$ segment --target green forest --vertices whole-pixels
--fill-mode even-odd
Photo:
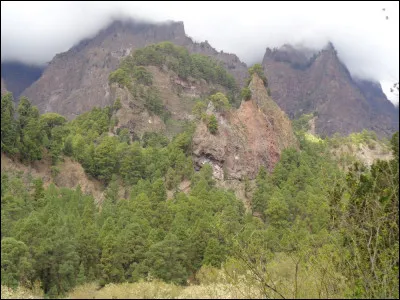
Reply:
[[[369,168],[356,162],[347,172],[342,171],[329,152],[332,143],[326,139],[316,143],[305,138],[300,121],[294,123],[300,143],[300,150],[286,149],[271,175],[260,167],[252,196],[250,210],[246,210],[242,201],[236,198],[233,191],[217,188],[209,164],[196,173],[193,167],[190,148],[194,125],[188,124],[187,129],[170,140],[161,134],[147,133],[139,140],[131,142],[126,131],[122,130],[115,136],[109,136],[112,112],[119,107],[96,108],[70,121],[55,113],[39,114],[38,109],[22,96],[15,110],[12,94],[8,93],[1,98],[1,151],[28,164],[49,154],[56,174],[58,161],[67,155],[82,164],[87,174],[102,181],[106,188],[104,202],[97,206],[92,195],[83,194],[79,186],[75,189],[59,188],[52,184],[45,189],[40,178],[25,179],[20,173],[1,173],[1,284],[11,287],[23,286],[31,287],[38,282],[45,295],[52,297],[63,297],[76,286],[88,282],[97,282],[100,287],[113,283],[136,282],[153,278],[178,285],[187,285],[189,280],[208,270],[233,268],[268,298],[322,297],[371,298],[398,298],[398,268],[399,234],[398,197],[399,155],[398,132],[391,139],[393,159],[389,161],[377,161]],[[295,274],[295,286],[288,290],[284,277],[277,284],[270,272],[271,264],[284,258],[290,261]],[[312,292],[301,284],[301,270],[313,270],[317,275]],[[130,186],[130,193],[125,199],[118,196],[118,185]],[[184,194],[178,187],[181,180],[190,180],[190,193]],[[167,190],[174,190],[173,198],[167,201]]]
[[[198,121],[205,121],[211,134],[219,132],[216,115],[206,116],[206,101],[198,101],[193,108],[194,120],[185,123],[182,130],[172,138],[162,133],[147,132],[132,139],[128,128],[116,128],[115,113],[122,107],[118,98],[111,107],[95,108],[70,121],[56,113],[41,113],[26,97],[20,97],[17,108],[11,92],[1,96],[1,153],[26,165],[45,158],[51,159],[51,173],[54,178],[60,172],[59,165],[67,156],[81,165],[89,177],[98,180],[104,186],[104,200],[97,204],[93,195],[84,193],[80,186],[71,189],[51,184],[46,188],[42,179],[15,172],[1,172],[1,284],[13,289],[21,287],[32,289],[38,286],[45,297],[65,297],[77,287],[94,282],[99,290],[113,284],[150,282],[154,280],[180,287],[212,281],[225,283],[240,289],[247,285],[262,298],[399,298],[399,234],[399,136],[397,131],[387,143],[393,155],[391,160],[377,160],[369,167],[349,157],[345,161],[331,153],[341,145],[366,143],[372,150],[378,139],[373,132],[365,131],[345,137],[310,138],[308,131],[312,114],[302,116],[292,122],[300,147],[285,149],[272,173],[261,167],[255,180],[242,179],[249,206],[235,196],[235,191],[219,187],[213,176],[212,166],[206,164],[197,171],[192,160],[192,138]],[[164,114],[162,102],[154,88],[152,75],[144,66],[166,66],[183,78],[192,77],[219,84],[228,90],[228,95],[218,92],[208,97],[218,112],[229,111],[238,92],[234,79],[221,66],[205,56],[193,54],[170,43],[161,43],[138,50],[123,60],[119,68],[110,74],[109,81],[127,87],[134,96],[138,86],[146,90],[145,108],[156,114]],[[249,69],[250,74],[257,73],[268,88],[268,81],[258,64]],[[241,99],[251,99],[251,91],[245,87],[241,92]],[[183,192],[179,186],[183,181],[190,182],[190,192]],[[121,196],[119,187],[124,187],[127,192]]]

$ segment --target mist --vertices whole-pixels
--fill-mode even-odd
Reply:
[[[101,29],[107,26],[115,19],[130,18],[151,22],[171,20],[184,22],[186,34],[196,41],[208,40],[211,45],[219,51],[234,53],[243,61],[249,65],[261,61],[267,47],[279,47],[286,43],[297,45],[319,50],[329,41],[333,43],[341,60],[345,63],[352,75],[357,77],[381,82],[384,91],[393,102],[398,102],[398,98],[388,92],[391,85],[399,80],[399,2],[380,1],[375,2],[197,2],[15,2],[1,1],[1,61],[14,60],[37,65],[48,63],[57,53],[65,52],[82,39],[93,36]]]

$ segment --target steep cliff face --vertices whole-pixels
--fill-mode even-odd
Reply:
[[[306,50],[297,50],[289,46],[274,50],[268,49],[263,60],[264,70],[268,78],[271,94],[281,108],[292,118],[297,117],[304,113],[318,112],[316,123],[316,133],[324,135],[331,135],[336,132],[344,134],[361,131],[365,129],[375,130],[379,136],[391,135],[398,127],[398,115],[393,105],[383,93],[380,85],[367,81],[360,81],[352,78],[346,67],[340,61],[332,44],[328,46],[317,54]]]
[[[115,70],[123,57],[127,56],[130,52],[147,45],[164,41],[170,41],[175,44],[185,46],[192,52],[205,54],[220,59],[230,72],[241,81],[246,71],[246,67],[235,55],[218,53],[214,49],[196,44],[185,35],[184,27],[182,22],[174,22],[154,24],[137,23],[132,21],[126,22],[116,21],[92,38],[84,40],[65,53],[57,54],[46,69],[40,79],[23,92],[42,112],[56,112],[64,115],[71,119],[80,114],[87,111],[96,106],[102,107],[111,104],[114,99],[111,98],[108,82],[108,77],[111,71]]]
[[[251,99],[241,104],[240,108],[225,114],[210,112],[216,115],[218,122],[218,132],[214,135],[209,132],[205,123],[201,122],[198,126],[193,138],[193,149],[194,161],[199,167],[205,163],[211,163],[215,177],[221,180],[233,179],[242,180],[246,176],[250,179],[254,179],[260,167],[264,165],[270,172],[279,160],[282,150],[288,147],[298,147],[297,141],[293,133],[290,121],[283,111],[278,107],[268,95],[262,80],[254,74],[249,86],[252,93]]]
[[[192,53],[197,53],[209,56],[214,58],[222,62],[226,70],[233,75],[239,85],[239,86],[243,86],[245,80],[248,75],[247,69],[247,65],[245,63],[241,62],[239,58],[234,54],[221,52],[216,51],[207,41],[199,43],[193,43],[191,39],[188,39],[187,43],[184,46]]]
[[[185,122],[193,120],[192,109],[198,98],[203,98],[217,90],[226,93],[227,89],[220,85],[200,79],[195,79],[191,78],[186,80],[179,78],[177,74],[171,70],[164,68],[161,69],[154,66],[145,66],[146,70],[150,72],[154,81],[150,87],[139,85],[132,81],[133,89],[139,90],[140,89],[157,91],[159,98],[162,102],[164,112],[168,113],[169,117],[167,122],[160,117],[148,111],[145,106],[145,101],[139,96],[140,92],[135,98],[126,87],[122,88],[118,84],[113,83],[110,88],[110,94],[112,99],[119,99],[121,103],[122,107],[117,111],[116,116],[118,120],[117,128],[127,128],[133,137],[140,137],[145,131],[160,132],[171,137],[175,134],[180,131]]]
[[[183,23],[169,23],[154,25],[129,22],[115,22],[93,38],[82,41],[65,53],[57,54],[46,69],[40,79],[23,92],[42,112],[57,112],[71,118],[96,106],[102,107],[111,103],[110,92],[108,82],[109,73],[117,67],[121,58],[125,56],[135,49],[149,44],[167,40],[177,42],[185,38],[183,27]]]

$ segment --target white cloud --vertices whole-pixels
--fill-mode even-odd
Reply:
[[[341,58],[353,75],[388,82],[398,81],[399,65],[399,2],[380,1],[374,2],[195,2],[120,2],[13,2],[1,1],[1,60],[15,59],[28,63],[43,63],[51,60],[56,53],[64,52],[81,39],[93,35],[101,28],[107,25],[113,17],[129,16],[151,21],[175,20],[184,22],[186,33],[197,41],[208,40],[215,49],[234,53],[247,63],[261,62],[266,47],[278,47],[285,43],[302,44],[309,47],[320,48],[329,40],[333,42]]]

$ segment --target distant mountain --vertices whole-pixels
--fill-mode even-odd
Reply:
[[[170,41],[178,45],[185,46],[191,53],[202,53],[214,57],[222,62],[228,70],[239,82],[243,82],[247,74],[247,66],[239,60],[236,55],[218,52],[206,43],[194,43],[185,33],[183,22],[169,22],[154,24],[140,23],[132,21],[116,21],[101,31],[94,37],[90,39],[85,39],[65,53],[61,53],[56,55],[45,70],[42,76],[31,86],[23,92],[42,112],[56,112],[72,118],[97,106],[102,107],[110,104],[116,99],[111,99],[108,78],[110,72],[116,69],[121,59],[137,48],[141,48],[147,45],[164,41]]]
[[[12,92],[15,100],[17,100],[23,91],[27,88],[34,82],[39,79],[43,72],[45,66],[37,66],[29,65],[19,62],[1,62],[1,70],[2,86],[5,85],[8,91]]]
[[[8,91],[3,78],[1,76],[1,93],[2,95],[7,92],[8,92]]]
[[[121,60],[134,50],[159,42],[168,41],[186,48],[192,53],[199,53],[212,57],[221,62],[227,71],[234,76],[239,86],[243,86],[247,73],[247,67],[236,55],[217,51],[207,42],[196,43],[185,34],[183,22],[167,22],[154,24],[131,21],[115,21],[92,38],[83,40],[66,52],[56,55],[40,76],[40,71],[28,73],[19,83],[18,77],[6,72],[7,68],[2,69],[3,85],[17,97],[21,94],[25,95],[43,112],[57,112],[66,116],[70,119],[96,106],[101,107],[112,104],[114,100],[108,82],[108,75],[117,68]],[[347,134],[368,129],[376,131],[379,136],[388,136],[399,128],[398,109],[386,98],[379,83],[353,78],[345,66],[339,59],[333,46],[330,42],[324,49],[318,52],[304,48],[300,49],[286,44],[278,49],[267,49],[262,64],[268,79],[270,93],[279,106],[293,119],[304,113],[314,113],[318,116],[314,121],[317,133],[323,135],[331,135],[336,132],[343,134]],[[21,93],[23,87],[27,88]]]
[[[285,45],[278,49],[267,49],[262,63],[268,79],[270,91],[273,98],[284,111],[292,118],[298,117],[302,114],[316,112],[316,133],[323,135],[331,135],[336,132],[347,135],[352,132],[358,132],[364,129],[374,130],[379,136],[386,136],[390,135],[399,128],[399,120],[398,111],[385,95],[379,83],[353,78],[346,67],[339,59],[333,45],[329,43],[324,49],[317,53],[304,49],[297,49],[289,45]]]

